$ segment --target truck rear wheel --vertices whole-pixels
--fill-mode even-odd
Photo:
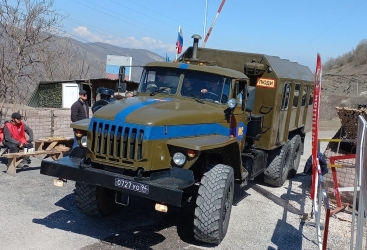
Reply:
[[[201,184],[199,188],[195,211],[194,226],[194,236],[196,239],[204,242],[218,244],[222,241],[226,234],[228,227],[230,216],[233,201],[234,187],[234,174],[233,170],[230,166],[219,164],[206,173],[205,173],[201,180]]]
[[[264,173],[264,181],[269,184],[275,186],[279,187],[283,185],[287,178],[288,173],[292,164],[292,159],[293,159],[291,154],[292,152],[291,144],[292,143],[288,142],[280,149],[276,149],[272,151],[268,157],[268,160],[270,163]]]
[[[296,174],[298,170],[301,157],[302,149],[302,141],[300,135],[296,135],[290,140],[292,151],[291,156],[292,154],[292,160],[290,169],[288,174],[288,178],[293,178]]]
[[[75,198],[77,207],[85,214],[91,216],[105,217],[113,212],[116,206],[114,199],[114,191],[106,188],[94,185],[79,182],[75,182]]]

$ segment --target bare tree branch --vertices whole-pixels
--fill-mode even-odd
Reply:
[[[0,82],[2,83],[0,89],[2,97],[13,103],[17,101],[21,102],[29,96],[30,92],[28,87],[34,81],[38,81],[38,75],[35,70],[43,65],[39,57],[39,53],[46,53],[50,50],[47,45],[56,35],[53,31],[54,27],[58,27],[62,19],[60,15],[53,9],[53,0],[18,0],[14,1],[0,0],[0,40],[1,46],[0,55]]]

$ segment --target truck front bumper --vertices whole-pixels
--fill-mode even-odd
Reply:
[[[169,170],[153,173],[149,178],[143,177],[144,178],[133,177],[90,167],[84,168],[80,167],[81,159],[78,157],[68,156],[56,161],[50,161],[42,160],[40,174],[51,176],[58,178],[96,185],[129,194],[139,196],[153,200],[159,203],[172,205],[180,207],[182,199],[183,189],[192,186],[194,183],[193,171],[179,168],[173,168]]]

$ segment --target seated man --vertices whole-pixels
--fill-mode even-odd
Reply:
[[[171,72],[167,72],[164,74],[157,74],[157,79],[156,84],[158,88],[158,89],[165,88],[169,88],[168,93],[173,94],[176,92],[178,84],[179,79],[179,75],[177,73]]]
[[[185,96],[189,96],[191,94],[198,95],[199,93],[199,91],[195,88],[194,88],[192,79],[185,77],[181,90],[181,94]]]
[[[207,81],[207,86],[200,91],[203,97],[206,98],[211,99],[215,101],[219,101],[221,97],[223,85],[219,83],[220,82],[214,79],[210,79],[212,80]]]
[[[9,122],[5,123],[4,130],[4,140],[3,145],[9,149],[9,153],[17,153],[20,149],[29,148],[33,148],[33,144],[31,143],[33,140],[33,132],[31,128],[30,128],[22,122],[22,116],[18,113],[13,113],[11,117],[13,119]],[[30,164],[30,159],[28,157],[23,160],[23,166],[28,166],[25,164]],[[27,133],[29,137],[27,141],[25,133]]]

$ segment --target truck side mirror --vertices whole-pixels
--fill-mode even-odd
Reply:
[[[119,83],[122,83],[125,79],[124,80],[125,76],[125,68],[124,66],[120,66],[119,69]]]
[[[243,111],[245,109],[246,112],[252,112],[254,107],[255,101],[256,88],[253,86],[249,86],[245,89],[247,90],[245,94],[247,96],[243,96],[242,107]],[[246,104],[245,108],[244,105],[244,104]]]
[[[127,86],[125,82],[124,83],[125,72],[125,68],[124,66],[120,66],[119,71],[119,76],[118,74],[119,80],[119,81],[116,85],[116,92],[119,92],[124,93],[126,90]]]
[[[117,92],[124,93],[126,90],[127,86],[125,82],[121,82],[123,83],[116,83],[116,87],[115,92]]]

